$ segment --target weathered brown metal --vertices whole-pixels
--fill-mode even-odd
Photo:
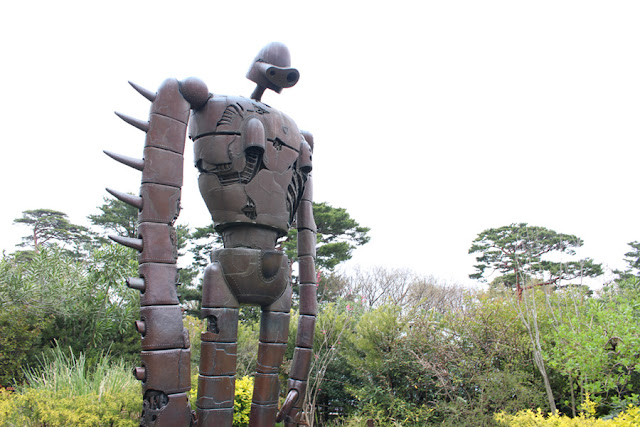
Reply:
[[[273,421],[270,421],[275,419],[278,409],[277,404],[265,405],[260,405],[253,402],[251,406],[250,419],[250,427],[268,427],[273,426]]]
[[[145,325],[141,328],[137,329],[142,335],[142,350],[154,350],[178,348],[184,348],[185,340],[183,336],[182,313],[181,307],[177,305],[169,305],[165,306],[145,306],[140,308],[140,315],[141,319],[137,325]]]
[[[192,418],[187,393],[179,393],[167,395],[157,392],[152,391],[145,393],[143,407],[143,414],[141,420],[141,425],[179,426],[186,425],[185,420],[189,423]]]
[[[201,312],[203,318],[207,319],[207,331],[203,332],[201,336],[202,341],[217,342],[235,343],[237,339],[239,309],[233,308],[217,308],[203,307]]]
[[[140,171],[142,171],[144,166],[144,159],[138,159],[127,156],[122,155],[105,150],[103,150],[104,153],[115,160],[121,163],[131,167]]]
[[[145,167],[142,172],[142,183],[149,183],[166,185],[181,188],[183,183],[183,156],[172,151],[149,146],[144,148],[144,157]]]
[[[134,277],[126,279],[126,282],[127,286],[133,289],[139,290],[141,292],[145,292],[146,288],[145,286],[145,282],[143,278],[132,278]]]
[[[277,405],[278,394],[279,390],[278,378],[278,374],[272,374],[256,373],[254,377],[254,390],[252,402],[258,405]]]
[[[143,205],[143,202],[141,197],[122,192],[108,188],[106,188],[107,193],[108,192],[118,199],[128,204],[141,210]]]
[[[189,115],[189,106],[179,93],[177,80],[169,79],[163,83],[155,94],[132,83],[133,88],[152,102],[149,123],[118,114],[126,122],[146,132],[146,139],[143,159],[137,159],[105,151],[111,158],[142,172],[142,184],[139,196],[124,196],[121,192],[115,196],[139,208],[139,240],[117,236],[111,237],[118,242],[139,250],[140,277],[127,279],[127,285],[141,292],[141,319],[136,322],[136,329],[141,333],[142,349],[141,357],[142,365],[134,370],[134,375],[143,385],[143,411],[140,425],[151,426],[186,426],[194,423],[186,392],[191,388],[189,336],[182,324],[182,317],[176,291],[177,273],[176,260],[177,256],[175,228],[171,227],[179,212],[180,189],[182,183],[183,153],[186,125]]]
[[[125,115],[121,113],[115,112],[115,114],[127,123],[145,132],[149,132],[149,122],[145,122],[141,120]]]
[[[199,409],[222,409],[233,408],[235,385],[235,376],[206,376],[201,373],[198,379],[198,395],[196,404]],[[212,425],[220,425],[213,423]]]
[[[140,197],[142,200],[141,210],[139,214],[139,222],[155,222],[167,224],[173,224],[179,215],[180,207],[180,188],[173,187],[154,183],[143,183],[140,188]]]
[[[178,273],[176,264],[154,263],[148,262],[140,265],[139,270],[140,278],[134,278],[137,285],[141,279],[143,283],[143,287],[134,287],[141,291],[140,300],[141,298],[141,306],[165,306],[163,305],[177,306],[179,303],[177,295],[177,287]],[[128,283],[131,283],[132,279],[128,279]]]
[[[189,349],[181,349],[145,351],[141,351],[141,359],[146,372],[145,380],[142,382],[143,390],[158,390],[163,392],[168,395],[178,393],[187,392],[190,388],[190,353]]]
[[[215,409],[205,409],[203,408],[199,409],[197,417],[197,425],[200,426],[231,426],[233,423],[233,407],[229,408]],[[177,426],[181,424],[175,424]]]
[[[292,368],[290,372],[290,377],[294,379],[301,380],[306,380],[308,375],[310,365],[313,352],[312,348],[307,348],[297,347],[294,352],[292,364]]]
[[[154,223],[150,222],[144,222],[139,224],[138,228],[138,232],[143,241],[142,248],[139,258],[139,263],[175,263],[177,258],[177,239],[175,229],[171,226],[167,224]]]
[[[119,236],[113,235],[109,235],[109,238],[118,243],[136,250],[140,252],[143,250],[143,241],[142,239]]]
[[[237,343],[232,343],[214,342],[202,341],[201,350],[201,358],[202,362],[200,366],[200,374],[208,376],[231,376],[235,374],[236,370],[237,348]]]
[[[299,315],[298,331],[296,339],[296,347],[307,348],[312,348],[313,346],[315,325],[316,317],[313,315]]]
[[[282,364],[283,358],[287,348],[287,343],[270,343],[260,342],[259,346],[256,372],[268,374],[278,373],[280,365]]]
[[[130,81],[129,82],[129,83],[136,91],[142,95],[148,100],[152,103],[154,101],[156,97],[156,93],[154,93]]]
[[[317,308],[314,259],[316,225],[313,217],[311,180],[313,135],[300,131],[292,119],[260,101],[266,88],[278,92],[297,83],[300,74],[291,65],[289,50],[282,43],[270,43],[257,54],[246,76],[258,85],[250,98],[210,94],[205,83],[196,78],[166,80],[155,93],[130,82],[131,86],[152,103],[148,122],[116,113],[123,120],[146,133],[142,160],[107,152],[115,160],[142,171],[140,195],[135,196],[109,190],[112,194],[139,209],[138,239],[113,237],[116,241],[139,250],[140,277],[127,279],[128,286],[141,291],[141,319],[135,324],[142,337],[142,366],[135,370],[135,377],[144,382],[142,425],[167,426],[231,426],[233,417],[239,305],[244,304],[260,305],[262,309],[257,367],[250,423],[252,427],[273,426],[278,418],[288,426],[299,425],[312,352],[313,337]],[[195,163],[200,172],[198,186],[225,247],[212,253],[212,263],[205,269],[203,281],[202,316],[207,319],[207,330],[201,335],[201,360],[198,383],[197,414],[190,414],[186,392],[190,387],[188,335],[183,327],[176,289],[177,275],[177,241],[173,224],[179,214],[183,169],[183,155],[187,128],[194,143]],[[289,259],[275,246],[295,222],[297,226],[300,287],[300,312],[296,344],[285,403],[278,414],[279,395],[278,374],[287,347],[292,290]]]

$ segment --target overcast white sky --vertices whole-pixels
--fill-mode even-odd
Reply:
[[[301,76],[299,84],[279,95],[268,91],[263,101],[286,112],[315,136],[314,170],[315,198],[346,209],[363,225],[371,227],[372,242],[356,251],[352,265],[405,268],[466,284],[475,258],[467,253],[472,240],[485,229],[522,221],[579,236],[586,242],[580,253],[614,268],[622,267],[628,241],[639,240],[637,168],[640,151],[640,1],[398,1],[182,2],[141,1],[79,2],[58,1],[4,2],[0,9],[2,99],[0,113],[3,143],[0,179],[4,187],[0,217],[0,249],[11,251],[27,230],[11,223],[24,209],[49,208],[67,212],[73,222],[83,223],[102,201],[105,186],[137,193],[140,174],[103,156],[102,149],[140,157],[145,135],[116,118],[114,110],[146,120],[149,103],[130,88],[127,79],[154,91],[166,77],[200,76],[214,93],[249,96],[254,87],[244,76],[256,52],[270,40],[287,43]],[[188,144],[181,222],[194,226],[205,226],[210,218],[198,192]]]

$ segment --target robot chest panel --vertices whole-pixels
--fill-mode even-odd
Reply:
[[[203,109],[195,112],[190,122],[190,136],[194,141],[195,159],[205,165],[213,165],[203,170],[225,170],[229,172],[240,172],[245,167],[246,153],[260,151],[262,167],[280,174],[294,167],[300,152],[303,138],[295,123],[289,117],[265,104],[241,97],[214,96]]]
[[[285,115],[266,105],[245,98],[213,97],[204,108],[195,112],[190,122],[190,136],[194,141],[195,159],[200,172],[200,190],[217,225],[245,222],[265,225],[285,232],[291,219],[291,210],[294,204],[289,190],[295,182],[303,137],[294,122]]]

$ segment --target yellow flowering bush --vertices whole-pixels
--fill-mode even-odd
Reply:
[[[76,357],[70,350],[66,354],[61,348],[56,347],[42,357],[40,367],[26,370],[25,375],[29,385],[17,386],[17,390],[13,393],[0,388],[0,426],[7,426],[138,426],[142,407],[139,384],[133,377],[122,361],[112,361],[104,354],[93,365],[89,365],[83,353]]]
[[[27,389],[22,393],[11,393],[4,391],[0,391],[0,426],[61,426],[113,426],[122,427],[139,425],[139,421],[141,405],[138,389],[125,389],[118,393],[104,393],[100,395],[96,392],[78,396],[69,396],[65,391],[59,392],[47,389],[32,389]]]
[[[254,382],[253,377],[245,376],[236,380],[235,391],[233,425],[239,427],[248,425],[251,408],[251,403],[252,399]]]
[[[253,377],[247,376],[240,378],[236,378],[235,387],[233,426],[238,427],[247,426],[249,422],[254,382]],[[189,393],[190,402],[193,410],[196,406],[198,377],[196,373],[192,378],[192,387]]]
[[[631,427],[640,425],[640,408],[629,404],[628,409],[614,418],[606,420],[594,418],[588,413],[582,413],[575,418],[571,418],[564,415],[545,414],[538,407],[537,411],[528,410],[520,411],[515,415],[509,415],[501,412],[495,415],[495,420],[502,425],[514,427],[533,427],[537,426],[544,427],[578,427],[589,426],[597,427],[601,426],[608,427]]]

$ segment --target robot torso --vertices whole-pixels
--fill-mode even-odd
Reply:
[[[311,167],[311,148],[293,120],[284,114],[259,101],[238,97],[216,95],[210,98],[203,107],[193,112],[189,127],[189,136],[194,142],[194,160],[199,171],[199,189],[212,217],[216,230],[222,234],[226,247],[250,247],[273,248],[277,238],[286,234],[292,223]],[[263,237],[256,238],[261,232]]]

